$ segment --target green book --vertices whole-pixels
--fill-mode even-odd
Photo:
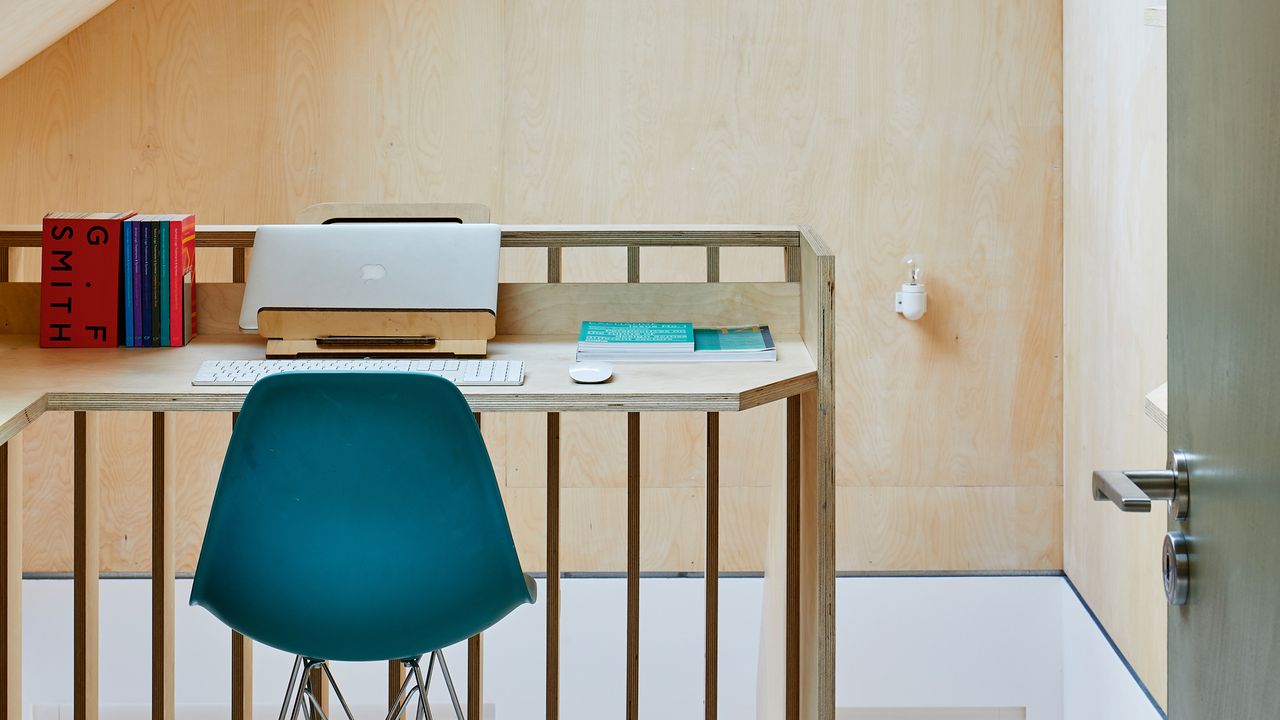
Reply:
[[[605,349],[614,352],[694,352],[694,330],[691,323],[672,323],[642,322],[638,323],[583,321],[577,346],[579,350]]]

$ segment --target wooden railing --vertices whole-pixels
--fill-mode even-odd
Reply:
[[[640,283],[640,247],[705,247],[707,283],[719,283],[721,247],[773,247],[783,249],[786,282],[799,284],[799,328],[816,370],[816,387],[786,398],[786,477],[771,508],[770,554],[765,607],[776,621],[764,624],[759,717],[834,719],[834,512],[831,375],[833,256],[811,231],[793,226],[503,226],[503,248],[546,248],[546,283],[561,283],[563,247],[627,247],[627,282]],[[94,720],[98,705],[99,458],[94,411],[74,410],[74,704],[76,720]],[[174,414],[158,409],[152,411],[152,717],[159,720],[174,718]],[[0,598],[0,710],[8,720],[20,718],[21,654],[20,600],[23,479],[19,432],[46,408],[38,402],[15,419],[0,417],[0,515],[4,520]],[[558,718],[560,697],[561,515],[560,412],[546,412],[546,718]],[[713,720],[718,714],[719,490],[720,412],[706,412],[705,607],[705,718]],[[627,411],[626,630],[626,718],[638,718],[640,630],[640,412]],[[252,646],[246,637],[231,633],[231,717],[249,719],[252,699]],[[197,246],[233,249],[233,281],[243,282],[246,250],[252,246],[255,226],[203,226],[198,229]],[[26,329],[35,310],[32,284],[0,283],[0,327]],[[467,717],[483,717],[483,638],[477,635],[468,642]],[[0,280],[8,280],[7,247],[39,247],[40,228],[0,226]],[[400,663],[392,662],[388,673],[389,703],[394,701],[402,680]]]

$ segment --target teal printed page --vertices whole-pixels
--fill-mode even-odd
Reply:
[[[695,328],[695,347],[697,351],[745,352],[766,350],[767,346],[760,326],[741,326],[739,327],[711,328]]]
[[[694,331],[691,323],[628,323],[583,321],[578,342],[598,344],[638,344],[651,345],[690,344],[694,342]]]

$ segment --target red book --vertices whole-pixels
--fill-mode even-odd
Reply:
[[[121,222],[133,213],[51,213],[44,218],[41,269],[40,347],[115,347],[119,342],[120,302]]]
[[[187,344],[195,336],[195,217],[191,214],[170,216],[170,261],[169,266],[170,318],[170,344],[175,347]]]

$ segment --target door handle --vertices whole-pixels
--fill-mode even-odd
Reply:
[[[1186,454],[1180,450],[1172,450],[1169,455],[1167,470],[1114,471],[1104,470],[1094,472],[1092,480],[1093,496],[1096,501],[1109,500],[1124,512],[1150,512],[1152,500],[1169,501],[1169,515],[1178,520],[1186,519],[1189,509],[1189,472]]]

